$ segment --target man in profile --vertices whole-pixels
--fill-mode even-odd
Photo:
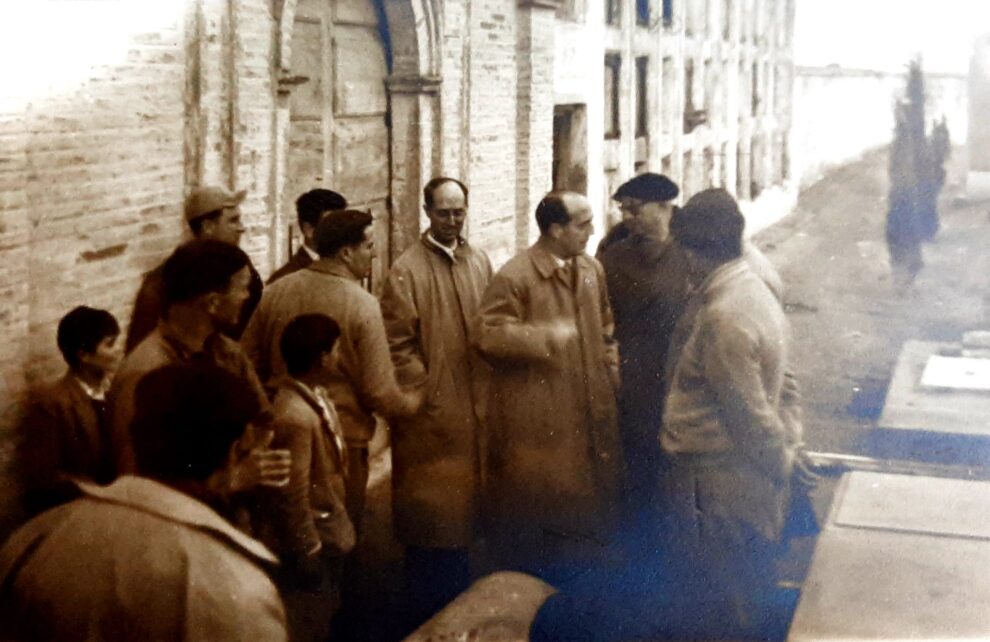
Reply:
[[[315,242],[315,229],[323,215],[329,212],[346,209],[347,205],[346,199],[338,193],[327,189],[318,188],[309,191],[300,196],[296,201],[297,221],[303,241],[299,248],[287,262],[270,276],[268,285],[283,277],[305,268],[319,258]]]
[[[581,568],[606,559],[616,528],[623,465],[616,421],[615,393],[618,386],[618,355],[612,335],[612,317],[601,265],[584,251],[592,231],[592,213],[586,197],[570,192],[548,193],[535,209],[541,236],[535,244],[509,261],[494,277],[481,302],[478,347],[493,366],[491,393],[483,439],[484,510],[483,531],[495,565],[529,571],[553,582],[567,578]]]
[[[82,497],[42,514],[18,530],[0,550],[0,637],[7,639],[56,640],[94,639],[107,640],[287,640],[285,617],[278,593],[267,573],[278,561],[263,545],[235,529],[209,506],[215,498],[207,480],[227,464],[228,453],[259,408],[247,382],[211,363],[166,366],[145,375],[138,385],[131,433],[136,461],[136,476],[123,476],[107,487],[79,481]]]
[[[200,186],[193,189],[186,199],[184,207],[185,219],[195,240],[215,240],[237,247],[245,229],[241,219],[240,206],[246,195],[244,190],[234,193],[219,186]],[[129,353],[157,326],[164,309],[162,274],[164,262],[145,275],[135,299],[134,307],[125,342],[125,352]],[[248,296],[237,318],[223,332],[237,341],[240,337],[260,299],[263,286],[260,276],[249,259]]]

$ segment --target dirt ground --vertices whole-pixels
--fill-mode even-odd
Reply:
[[[990,293],[990,231],[989,204],[968,204],[960,200],[963,150],[955,150],[947,184],[940,200],[941,229],[934,242],[924,247],[925,265],[912,290],[899,296],[892,285],[884,232],[888,185],[886,149],[868,154],[863,160],[839,168],[801,194],[794,213],[753,239],[779,269],[785,285],[785,305],[793,331],[793,365],[802,383],[807,444],[813,450],[869,455],[869,435],[881,410],[887,385],[903,342],[910,339],[956,341],[964,331],[988,326],[982,297]]]

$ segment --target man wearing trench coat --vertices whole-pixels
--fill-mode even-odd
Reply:
[[[583,252],[592,229],[590,208],[584,196],[567,192],[547,194],[537,208],[536,217],[542,234],[538,242],[508,262],[494,278],[482,301],[478,345],[494,367],[483,446],[485,451],[484,532],[490,557],[498,566],[523,569],[553,581],[594,560],[601,560],[615,531],[623,466],[616,420],[616,392],[618,384],[618,352],[612,336],[613,324],[601,264]]]
[[[393,510],[397,537],[406,547],[406,567],[412,594],[427,612],[443,606],[469,585],[468,550],[473,541],[478,481],[477,440],[480,428],[487,365],[469,342],[469,333],[476,322],[479,304],[492,275],[491,263],[483,252],[471,246],[461,235],[467,217],[468,193],[466,186],[452,178],[437,177],[424,187],[424,208],[431,225],[418,242],[404,252],[393,266],[380,300],[398,383],[425,388],[425,405],[416,415],[392,422]]]

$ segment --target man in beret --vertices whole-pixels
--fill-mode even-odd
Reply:
[[[185,219],[195,240],[213,239],[237,246],[245,228],[241,220],[240,205],[246,196],[246,191],[232,192],[220,186],[201,186],[193,188],[184,204]],[[125,352],[129,353],[157,326],[163,311],[163,293],[162,276],[164,262],[145,275],[136,297],[125,343]],[[235,340],[239,339],[261,297],[263,283],[257,271],[249,261],[248,265],[250,273],[249,296],[242,309],[238,321],[225,330],[225,334]]]
[[[661,422],[664,391],[663,372],[669,338],[686,299],[687,287],[681,256],[668,238],[668,226],[679,191],[677,185],[664,175],[645,172],[622,184],[613,196],[624,213],[624,219],[603,241],[599,249],[599,257],[605,269],[608,292],[615,316],[615,337],[619,343],[621,386],[619,402],[620,427],[626,459],[629,488],[627,493],[628,507],[632,516],[639,516],[655,502],[651,500],[659,464],[659,453],[656,437]]]
[[[791,475],[801,440],[800,423],[793,421],[795,400],[786,384],[789,343],[789,325],[777,296],[744,255],[743,230],[745,222],[733,197],[723,189],[707,189],[693,196],[684,208],[675,213],[670,224],[671,237],[682,252],[694,291],[673,335],[667,367],[668,392],[659,439],[666,461],[661,480],[661,500],[668,519],[665,542],[672,548],[670,557],[678,562],[681,593],[693,601],[695,612],[705,612],[715,634],[762,638],[773,621],[774,551],[781,535]]]

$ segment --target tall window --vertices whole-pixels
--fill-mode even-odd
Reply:
[[[635,133],[636,137],[643,137],[648,136],[648,83],[649,61],[648,57],[636,57],[636,128]]]
[[[753,62],[752,70],[751,107],[751,114],[756,115],[761,101],[760,96],[760,80],[758,63]]]
[[[604,129],[606,138],[618,138],[620,134],[620,81],[621,59],[618,54],[606,54],[604,62]]]
[[[673,22],[673,0],[662,0],[662,17],[664,26],[671,26]]]
[[[690,133],[693,128],[691,118],[695,109],[694,104],[694,94],[693,90],[694,80],[694,64],[692,59],[685,59],[684,90],[684,125],[683,129],[684,133]]]
[[[605,21],[607,25],[616,26],[620,24],[621,18],[621,6],[622,0],[605,0]]]
[[[729,41],[731,34],[731,20],[732,0],[723,0],[722,20],[722,35],[724,41]]]
[[[651,16],[650,0],[636,0],[636,21],[638,25],[649,25]]]

